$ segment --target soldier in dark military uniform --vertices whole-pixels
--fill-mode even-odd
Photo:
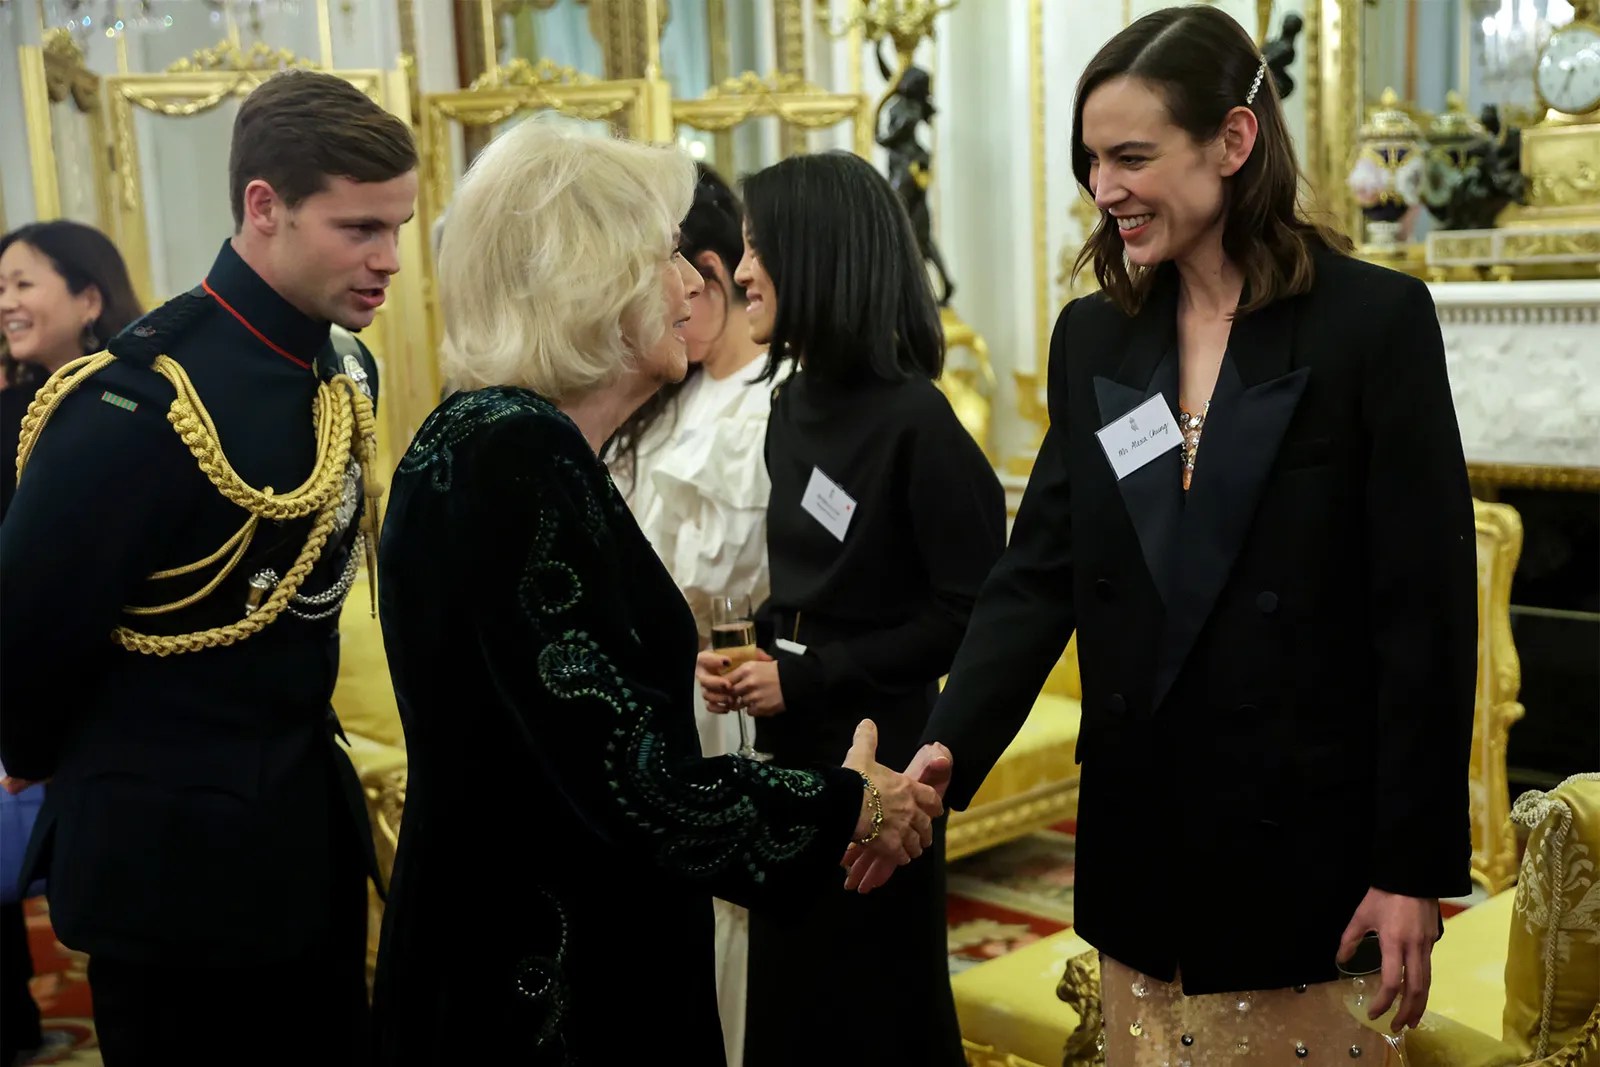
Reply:
[[[397,232],[414,211],[416,154],[408,129],[344,80],[297,70],[269,78],[243,102],[234,127],[229,176],[236,231],[199,287],[164,304],[113,339],[108,352],[64,367],[42,390],[23,426],[18,488],[0,535],[0,757],[14,778],[52,781],[25,877],[48,872],[51,918],[62,942],[87,953],[100,1044],[108,1067],[147,1063],[355,1063],[365,1055],[364,883],[371,840],[358,788],[329,705],[338,667],[338,609],[370,547],[376,514],[372,405],[377,385],[374,361],[347,331],[370,324],[398,263]]]

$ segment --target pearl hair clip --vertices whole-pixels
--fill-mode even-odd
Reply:
[[[1255,98],[1262,83],[1263,78],[1267,68],[1266,62],[1263,58],[1256,73],[1254,79],[1245,99],[1246,106],[1250,106]]]

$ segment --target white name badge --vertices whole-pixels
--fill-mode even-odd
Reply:
[[[857,505],[855,499],[815,467],[801,502],[801,507],[839,540],[843,541]]]
[[[1181,444],[1181,434],[1163,395],[1158,393],[1096,432],[1116,476],[1120,480],[1162,454]]]
[[[774,645],[780,650],[796,655],[806,655],[809,646],[783,638],[777,638]]]

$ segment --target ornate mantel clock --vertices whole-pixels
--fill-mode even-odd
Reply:
[[[1572,22],[1555,30],[1538,55],[1534,76],[1537,99],[1545,114],[1541,121],[1522,130],[1521,167],[1529,182],[1528,205],[1509,209],[1502,222],[1514,224],[1600,224],[1600,29],[1599,0],[1574,0],[1575,16]]]

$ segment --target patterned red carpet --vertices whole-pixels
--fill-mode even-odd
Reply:
[[[947,885],[947,918],[950,969],[953,974],[1012,951],[1071,926],[1073,917],[1074,861],[1074,825],[1068,822],[950,863]]]
[[[100,1067],[102,1062],[94,1034],[90,996],[86,973],[87,957],[69,949],[55,939],[44,899],[33,899],[25,905],[29,942],[36,973],[29,987],[42,1012],[46,1046],[29,1064],[70,1065],[74,1067]]]

